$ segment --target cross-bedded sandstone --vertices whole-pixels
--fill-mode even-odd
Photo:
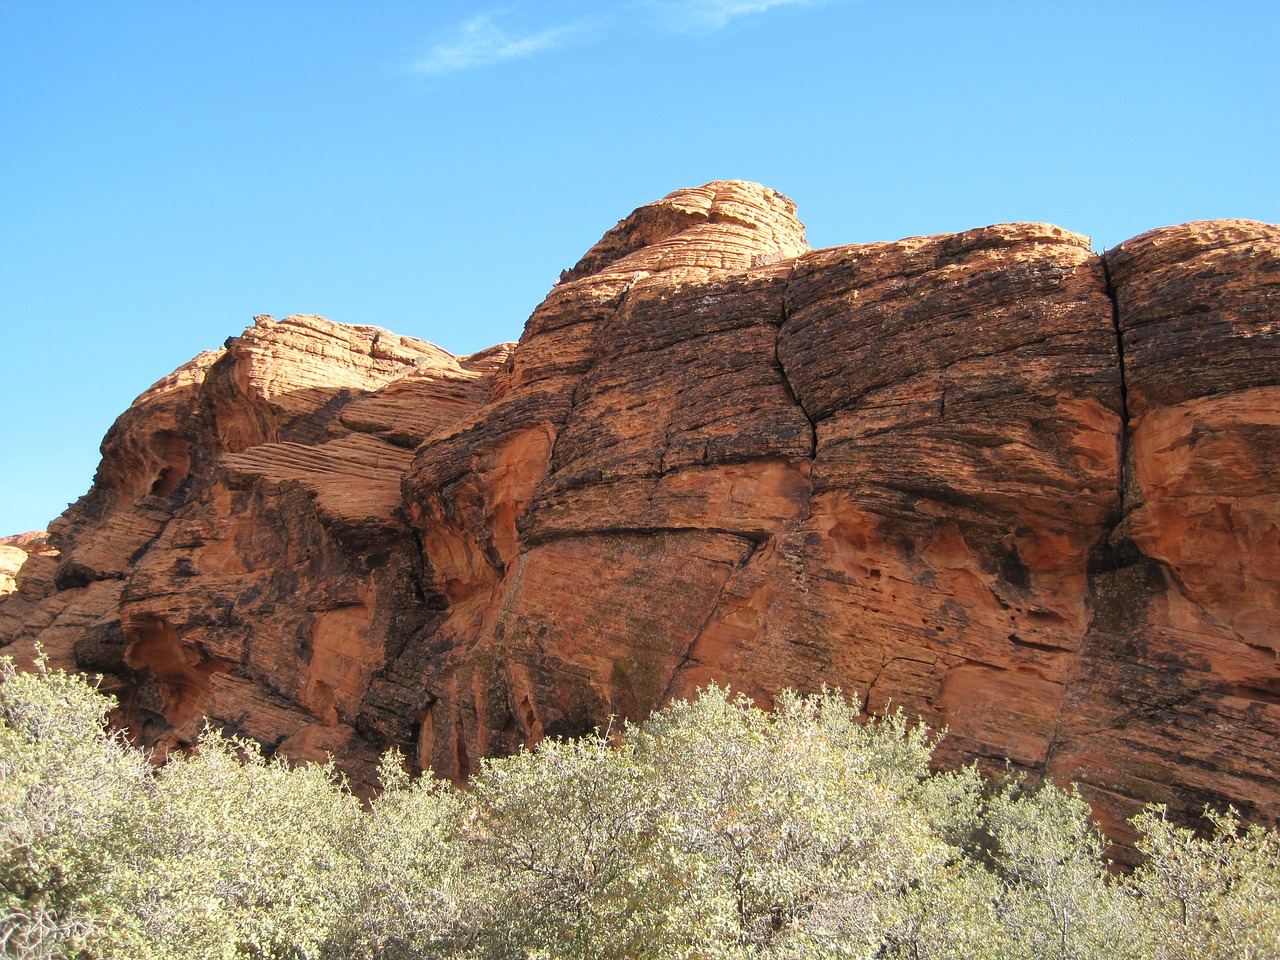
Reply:
[[[1233,803],[1260,820],[1280,818],[1280,228],[1235,220],[1154,230],[1098,257],[1085,238],[1045,224],[1007,224],[941,236],[809,251],[792,202],[765,187],[730,181],[677,192],[626,217],[566,273],[530,318],[520,341],[460,360],[425,342],[308,317],[267,319],[148,390],[109,433],[93,490],[51,528],[60,555],[32,557],[0,611],[4,649],[28,659],[39,641],[57,662],[103,673],[121,698],[120,721],[160,749],[185,747],[206,718],[302,759],[333,753],[363,790],[388,745],[449,776],[464,778],[481,756],[647,712],[714,679],[766,701],[784,687],[838,686],[880,711],[891,703],[949,730],[938,757],[1078,779],[1113,832],[1138,800]]]

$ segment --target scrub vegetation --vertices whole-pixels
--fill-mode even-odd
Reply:
[[[1196,832],[1172,825],[1153,807],[1135,819],[1145,863],[1130,873],[1113,873],[1081,797],[1050,785],[988,784],[973,769],[935,774],[927,767],[934,741],[900,713],[869,721],[837,693],[782,696],[768,713],[714,686],[693,702],[674,702],[641,725],[626,724],[574,741],[545,741],[534,751],[483,762],[465,791],[428,777],[410,779],[393,753],[383,760],[383,792],[367,807],[351,794],[333,768],[261,759],[257,746],[209,732],[194,755],[156,766],[104,723],[112,703],[79,677],[46,670],[19,674],[6,664],[0,684],[0,955],[15,957],[225,960],[233,958],[820,958],[1219,958],[1273,960],[1280,952],[1280,836],[1221,813]]]

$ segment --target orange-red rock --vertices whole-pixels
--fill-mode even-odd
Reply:
[[[951,235],[809,251],[791,201],[758,185],[725,181],[675,193],[630,215],[593,247],[532,313],[520,343],[458,360],[424,342],[308,317],[267,319],[148,390],[111,430],[93,491],[51,528],[60,556],[19,574],[20,590],[0,603],[0,638],[19,654],[41,641],[59,661],[104,673],[121,698],[120,721],[161,749],[188,745],[205,717],[298,758],[332,753],[366,787],[379,751],[393,745],[447,776],[464,777],[481,756],[647,711],[714,679],[766,701],[784,687],[840,686],[878,711],[893,703],[949,731],[939,757],[1079,779],[1111,829],[1140,801],[1234,803],[1259,820],[1280,816],[1280,227],[1235,221],[1162,228],[1097,257],[1084,238],[1045,224],[1004,224]]]
[[[0,597],[16,591],[16,576],[31,556],[56,556],[58,552],[49,545],[47,532],[43,531],[34,531],[0,538]]]

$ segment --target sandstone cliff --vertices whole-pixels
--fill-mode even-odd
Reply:
[[[1149,798],[1187,809],[1230,801],[1258,820],[1280,816],[1280,226],[1238,220],[1156,229],[1098,257],[1084,238],[1045,224],[1004,224],[951,235],[809,251],[791,201],[758,185],[724,181],[678,192],[634,212],[593,247],[532,313],[520,342],[459,359],[424,342],[311,317],[268,318],[150,388],[110,430],[92,491],[50,527],[59,554],[22,567],[19,591],[0,602],[0,644],[25,659],[39,641],[55,661],[102,674],[121,700],[120,721],[161,751],[188,745],[206,718],[297,758],[333,753],[361,786],[389,744],[447,776],[464,777],[480,756],[646,711],[713,679],[765,700],[784,687],[842,686],[878,711],[891,702],[948,731],[942,759],[1017,766],[1080,782],[1108,826]]]
[[[0,597],[13,593],[17,588],[16,575],[32,556],[56,556],[56,550],[49,544],[47,532],[42,531],[34,531],[0,538]]]

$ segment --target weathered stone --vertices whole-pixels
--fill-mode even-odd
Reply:
[[[1105,255],[1117,307],[1129,418],[1123,477],[1123,516],[1096,555],[1089,588],[1093,622],[1078,664],[1070,708],[1063,716],[1049,770],[1058,777],[1080,779],[1105,815],[1128,809],[1114,798],[1156,799],[1185,809],[1232,802],[1249,817],[1274,823],[1280,816],[1277,746],[1280,742],[1280,365],[1280,227],[1243,221],[1218,221],[1163,228],[1126,242]]]
[[[357,731],[371,679],[401,638],[424,620],[420,551],[400,514],[400,483],[418,441],[477,406],[511,349],[504,345],[470,358],[455,358],[430,344],[367,327],[345,327],[316,317],[262,318],[224,350],[202,355],[144,393],[109,432],[93,490],[51,526],[51,540],[63,550],[52,573],[22,570],[20,590],[0,605],[5,650],[30,663],[38,642],[53,663],[106,674],[105,687],[120,698],[120,720],[158,753],[191,744],[206,720],[300,757],[317,757],[331,748],[361,783],[371,780],[385,736],[371,744]]]
[[[0,538],[0,596],[10,594],[17,589],[16,576],[31,556],[57,557],[57,551],[49,544],[47,531],[34,531]]]
[[[308,317],[267,319],[148,390],[111,430],[93,490],[51,528],[60,556],[31,557],[0,607],[0,641],[27,659],[40,641],[57,661],[102,673],[121,700],[119,721],[160,750],[188,745],[206,718],[299,759],[334,754],[362,790],[372,788],[377,754],[390,745],[445,775],[465,778],[482,756],[646,712],[713,680],[767,702],[785,687],[839,686],[877,712],[894,705],[948,730],[938,758],[1079,780],[1109,829],[1123,839],[1122,818],[1150,798],[1187,810],[1230,802],[1260,820],[1280,817],[1280,227],[1233,220],[1154,230],[1098,257],[1084,238],[1045,224],[1006,224],[950,235],[809,251],[791,201],[758,185],[724,182],[675,193],[626,217],[581,259],[531,315],[520,343],[457,359],[424,342]]]

